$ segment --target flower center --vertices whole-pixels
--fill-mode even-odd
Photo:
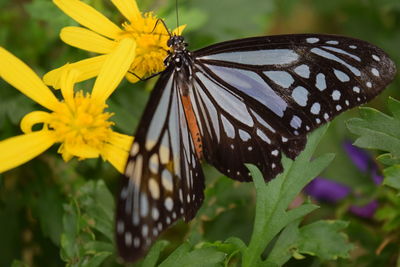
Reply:
[[[125,31],[124,37],[129,36],[135,39],[137,45],[136,52],[136,56],[131,66],[130,71],[142,78],[161,71],[165,68],[163,61],[167,57],[169,48],[167,44],[169,37],[168,31],[161,22],[157,22],[157,18],[150,12],[143,15],[138,19],[133,22],[123,24]]]
[[[69,148],[88,147],[98,151],[101,150],[112,132],[111,127],[114,123],[107,120],[114,114],[103,112],[107,105],[103,103],[98,103],[92,100],[89,94],[84,95],[82,91],[76,93],[72,103],[61,102],[59,106],[54,112],[50,114],[50,118],[48,122],[48,127],[53,130],[58,142],[62,143],[61,153],[76,154],[66,150]]]

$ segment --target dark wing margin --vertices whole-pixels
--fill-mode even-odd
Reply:
[[[133,261],[143,256],[162,231],[182,216],[187,222],[194,217],[203,200],[204,178],[199,160],[196,155],[192,139],[188,129],[179,91],[174,80],[175,72],[171,69],[167,69],[161,76],[152,93],[137,131],[126,167],[125,174],[121,179],[121,188],[118,194],[116,220],[116,239],[119,255],[126,261]]]
[[[267,181],[283,170],[280,162],[282,153],[293,159],[303,150],[306,142],[306,134],[346,110],[367,102],[380,93],[394,78],[396,71],[393,61],[380,49],[366,42],[352,38],[331,35],[309,34],[298,34],[248,38],[220,43],[193,52],[195,63],[192,100],[195,104],[196,116],[202,132],[205,158],[227,176],[242,181],[251,181],[244,163],[253,163],[261,169]]]

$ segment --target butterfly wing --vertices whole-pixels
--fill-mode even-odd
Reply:
[[[219,43],[194,52],[195,64],[192,99],[195,104],[195,111],[203,138],[205,158],[227,176],[235,179],[249,181],[250,177],[243,163],[252,163],[260,167],[267,181],[283,170],[280,161],[282,152],[293,159],[303,150],[306,140],[306,134],[345,110],[369,101],[383,90],[393,79],[396,71],[393,62],[382,50],[364,41],[340,36],[300,34],[250,38]]]
[[[154,89],[139,125],[126,167],[125,174],[122,178],[122,183],[117,205],[116,226],[116,238],[119,254],[125,261],[133,261],[141,257],[163,230],[182,216],[187,221],[194,217],[203,200],[204,178],[199,160],[196,155],[192,138],[189,132],[177,84],[174,69],[170,68],[162,74]]]

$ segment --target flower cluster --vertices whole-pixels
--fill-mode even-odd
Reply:
[[[21,92],[49,111],[34,111],[25,115],[20,124],[23,134],[0,141],[0,173],[18,166],[37,156],[56,143],[60,144],[58,151],[66,162],[75,156],[80,160],[101,157],[111,163],[119,172],[123,172],[133,137],[113,131],[112,113],[107,112],[107,100],[125,76],[132,83],[143,77],[162,71],[164,67],[163,62],[168,53],[167,41],[170,35],[164,25],[151,13],[140,13],[135,0],[111,0],[114,5],[127,20],[119,27],[92,7],[79,0],[54,0],[53,2],[65,13],[79,23],[83,27],[64,27],[59,35],[66,44],[101,55],[68,64],[47,73],[42,80],[25,64],[6,50],[0,46],[0,77]],[[84,93],[75,88],[77,83],[97,76],[91,93]],[[61,90],[62,99],[58,99],[47,85]],[[184,27],[179,27],[175,31],[181,32]]]

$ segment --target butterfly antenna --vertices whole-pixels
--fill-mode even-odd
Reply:
[[[179,30],[179,22],[178,7],[178,0],[174,1],[176,2],[176,14],[177,28],[178,30],[177,35],[180,35]]]

